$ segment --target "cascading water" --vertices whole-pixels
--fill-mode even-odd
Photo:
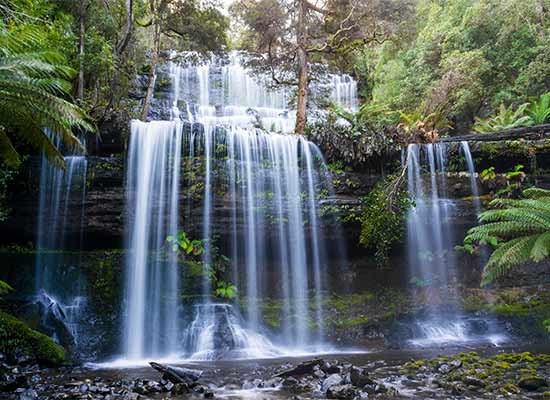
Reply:
[[[128,155],[127,180],[127,206],[129,215],[128,246],[126,290],[126,314],[124,330],[125,355],[130,359],[140,359],[146,356],[165,356],[177,349],[178,325],[180,306],[178,295],[178,265],[174,255],[169,256],[167,260],[162,259],[157,253],[162,250],[168,235],[177,235],[178,229],[179,199],[179,178],[181,157],[182,135],[181,123],[174,121],[158,121],[147,123],[133,120],[131,128],[131,137]]]
[[[459,344],[474,341],[485,341],[496,345],[503,340],[502,336],[496,333],[496,328],[491,321],[466,320],[462,314],[458,304],[451,304],[449,309],[448,299],[453,297],[449,291],[456,271],[455,247],[456,243],[449,226],[449,221],[456,212],[457,204],[448,198],[446,172],[447,146],[443,143],[420,145],[412,144],[408,146],[406,159],[408,176],[408,191],[416,203],[409,212],[407,223],[407,250],[412,284],[417,288],[429,289],[423,291],[425,299],[430,307],[427,315],[412,326],[414,339],[410,341],[415,345],[424,346],[453,343]],[[462,142],[461,146],[471,178],[471,190],[474,198],[476,214],[480,214],[481,206],[473,161],[467,142]],[[437,304],[448,304],[445,310],[440,309]]]
[[[67,247],[65,242],[67,229],[80,229],[80,243],[71,244],[71,248],[79,248],[82,241],[82,224],[85,208],[87,161],[84,156],[71,156],[65,157],[66,166],[65,170],[53,166],[44,155],[42,159],[41,170],[37,234],[37,249],[35,265],[36,271],[36,304],[40,306],[42,322],[46,329],[51,329],[53,335],[66,344],[78,344],[80,336],[78,320],[82,315],[86,305],[86,298],[82,295],[83,289],[79,278],[78,265],[71,265],[61,268],[64,263],[63,252]],[[60,281],[71,281],[70,290],[60,290]],[[81,211],[75,215],[69,214],[69,209]]]
[[[317,147],[300,136],[270,133],[257,127],[277,132],[292,132],[295,120],[292,111],[287,109],[289,93],[268,91],[255,81],[242,66],[238,55],[232,54],[228,62],[215,58],[199,66],[172,64],[172,121],[132,122],[128,163],[127,202],[129,215],[126,305],[126,320],[124,328],[125,358],[132,359],[168,356],[174,353],[193,359],[268,357],[281,353],[281,346],[308,351],[318,350],[323,340],[323,316],[321,295],[325,285],[325,241],[324,226],[318,216],[319,190],[330,184],[322,157]],[[226,241],[218,247],[228,249],[232,271],[231,276],[239,291],[243,315],[231,304],[217,302],[212,297],[212,281],[204,276],[200,304],[182,306],[179,299],[180,283],[176,258],[158,261],[166,237],[179,231],[178,214],[187,216],[180,227],[191,230],[191,209],[201,208],[200,234],[204,244],[203,260],[208,266],[212,261],[216,233],[221,229],[228,233]],[[261,300],[267,297],[279,298],[282,305],[280,332],[269,339],[263,320]],[[333,97],[345,107],[356,106],[354,81],[347,78],[333,81]],[[185,212],[178,209],[179,192],[188,193],[197,182],[204,186],[200,202],[187,197]],[[189,171],[197,159],[202,161],[202,180],[190,173],[188,179],[180,179],[180,170]],[[227,226],[219,226],[219,218],[229,218]],[[280,342],[276,348],[270,340]],[[227,193],[218,193],[226,187]]]

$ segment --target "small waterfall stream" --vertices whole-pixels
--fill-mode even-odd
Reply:
[[[496,345],[503,340],[502,336],[496,333],[496,328],[491,321],[466,321],[458,304],[449,304],[449,299],[456,298],[450,291],[456,289],[455,276],[457,265],[454,246],[458,243],[452,234],[450,221],[457,212],[457,203],[449,199],[447,191],[446,164],[448,149],[445,143],[419,145],[414,144],[408,145],[406,158],[408,177],[408,191],[416,203],[409,212],[407,223],[407,248],[412,287],[422,292],[423,300],[429,305],[427,314],[415,322],[412,328],[415,338],[411,341],[414,345],[427,346],[464,343],[474,341],[490,342]],[[467,142],[461,142],[460,147],[465,159],[470,178],[470,188],[476,215],[482,211],[473,159]],[[485,332],[475,332],[479,326],[485,326]],[[443,310],[438,304],[447,304]]]
[[[39,307],[43,326],[47,329],[60,341],[67,345],[77,345],[80,339],[79,321],[85,310],[86,302],[80,277],[78,261],[71,260],[71,265],[65,266],[62,251],[68,247],[66,240],[67,229],[80,229],[79,243],[71,243],[69,247],[80,249],[83,232],[82,224],[85,208],[87,161],[84,156],[65,156],[66,170],[51,165],[44,155],[41,165],[37,234],[36,245],[37,249],[35,262],[36,274],[35,282],[36,288],[36,303]],[[78,214],[70,214],[69,210],[79,210]],[[71,282],[61,286],[60,282]]]
[[[170,71],[172,78],[171,121],[132,122],[127,170],[128,248],[124,334],[125,358],[131,360],[172,355],[193,359],[209,359],[251,357],[269,357],[283,353],[285,348],[308,352],[319,350],[324,343],[322,297],[326,285],[325,227],[318,215],[318,204],[321,190],[330,191],[331,183],[322,156],[316,146],[300,136],[285,134],[292,131],[295,121],[292,111],[288,109],[289,91],[267,91],[248,74],[236,53],[227,60],[215,58],[199,66],[171,64]],[[200,234],[204,244],[203,263],[211,266],[216,249],[228,249],[233,281],[239,291],[240,307],[212,297],[213,281],[203,273],[201,302],[192,305],[182,302],[179,292],[182,282],[176,257],[162,257],[167,236],[194,227],[190,212],[200,208]],[[349,77],[332,78],[332,97],[345,107],[356,107],[356,83]],[[281,306],[281,326],[276,334],[268,332],[263,318],[262,301],[267,298],[279,299]],[[180,198],[202,185],[202,199],[195,199],[190,194],[183,204]],[[216,243],[219,228],[229,233],[226,243]],[[197,160],[201,165],[200,177],[192,170]],[[345,265],[345,256],[341,255],[340,264]],[[343,249],[343,244],[337,243],[333,247]],[[185,211],[178,208],[185,203]]]

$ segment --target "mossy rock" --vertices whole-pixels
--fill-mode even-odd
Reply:
[[[36,360],[39,364],[47,366],[56,366],[62,364],[65,360],[65,352],[63,348],[57,344],[49,337],[32,329],[22,321],[6,313],[0,312],[0,351],[9,356],[15,354],[18,350],[23,352],[27,356],[31,357]]]
[[[545,378],[538,376],[524,376],[522,377],[521,377],[518,383],[519,387],[530,391],[534,391],[537,390],[542,387],[546,387],[547,386],[547,382]]]

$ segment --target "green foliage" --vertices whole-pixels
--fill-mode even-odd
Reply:
[[[62,347],[58,345],[50,338],[28,327],[25,323],[6,313],[0,312],[0,352],[7,354],[9,356],[15,354],[16,350],[21,350],[25,354],[37,360],[41,365],[54,366],[62,364],[65,360],[65,353]]]
[[[547,123],[550,119],[550,92],[544,94],[537,100],[533,101],[530,105],[527,110],[527,115],[529,116],[531,125],[537,125]]]
[[[374,128],[358,113],[353,113],[336,108],[326,116],[316,120],[313,124],[307,125],[306,136],[318,145],[326,159],[331,163],[339,162],[343,166],[355,167],[379,159],[398,148],[391,133],[382,128]]]
[[[496,178],[495,167],[489,167],[481,172],[480,176],[483,181],[492,180]]]
[[[74,151],[83,151],[83,146],[73,132],[81,130],[93,130],[83,109],[64,99],[69,96],[72,87],[70,82],[75,72],[69,67],[63,55],[45,47],[42,30],[34,26],[25,26],[18,29],[10,29],[0,21],[0,155],[8,166],[19,166],[20,158],[11,138],[15,135],[19,140],[44,153],[55,165],[64,166],[64,160],[59,150],[58,142]]]
[[[411,200],[408,195],[407,191],[400,187],[398,178],[394,177],[389,177],[378,183],[363,201],[364,207],[361,217],[361,227],[360,244],[373,250],[375,259],[378,263],[383,264],[387,262],[389,253],[393,244],[402,240],[405,230],[405,223],[406,213],[412,204]]]
[[[390,110],[427,115],[439,109],[457,130],[468,131],[476,116],[489,113],[501,104],[521,103],[550,91],[550,70],[546,67],[550,62],[550,23],[543,17],[544,9],[538,0],[460,0],[452,1],[422,0],[415,2],[414,15],[408,17],[405,23],[396,24],[389,39],[377,46],[370,46],[361,53],[356,62],[356,72],[360,77],[363,96],[367,101],[387,106]]]
[[[496,199],[491,202],[493,209],[483,212],[478,219],[484,224],[469,230],[464,242],[470,245],[474,243],[489,244],[495,248],[484,268],[483,274],[482,285],[487,285],[514,266],[529,260],[539,262],[550,256],[550,191],[536,188],[524,190],[522,199]]]
[[[491,117],[483,119],[484,118],[476,118],[476,123],[474,127],[474,131],[480,133],[486,133],[502,131],[530,125],[532,121],[530,116],[526,115],[527,110],[529,106],[529,103],[524,103],[514,110],[512,106],[507,107],[502,103],[497,114]]]
[[[13,289],[10,285],[5,282],[1,280],[0,281],[0,298],[1,298],[6,295],[10,292],[14,290]]]
[[[185,232],[181,231],[175,237],[171,235],[166,238],[166,240],[171,246],[172,251],[179,254],[191,255],[196,256],[200,256],[203,252],[202,240],[192,240],[188,238]]]
[[[221,298],[230,299],[230,300],[235,298],[237,294],[237,290],[236,286],[230,283],[222,281],[218,281],[217,286],[215,291],[215,295]]]

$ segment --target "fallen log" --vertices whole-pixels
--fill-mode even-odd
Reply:
[[[153,362],[150,362],[150,366],[163,374],[162,378],[171,382],[175,384],[179,383],[183,383],[189,385],[197,381],[202,375],[203,371],[164,365]]]

